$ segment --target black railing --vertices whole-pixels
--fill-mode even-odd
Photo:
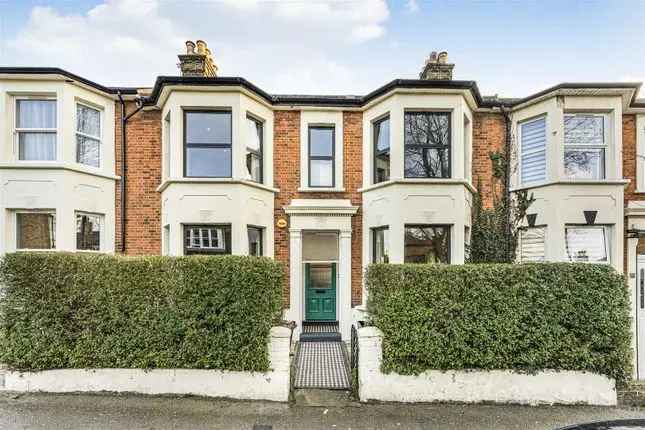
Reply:
[[[352,325],[351,330],[351,340],[350,363],[350,367],[352,383],[352,391],[355,397],[358,397],[359,382],[358,377],[359,346],[358,340],[357,324],[359,329],[363,325],[362,321],[357,323]]]

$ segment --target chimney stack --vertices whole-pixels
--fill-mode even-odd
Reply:
[[[426,61],[423,69],[419,75],[420,79],[429,80],[452,80],[452,75],[454,64],[448,63],[448,54],[445,50],[439,53],[433,51]]]
[[[186,41],[186,53],[178,55],[179,61],[178,67],[181,69],[181,76],[188,77],[217,77],[217,71],[218,69],[213,60],[211,52],[206,43],[202,40],[198,40],[194,43],[193,41]]]

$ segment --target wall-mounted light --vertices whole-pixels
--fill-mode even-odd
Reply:
[[[583,211],[586,222],[589,225],[593,225],[595,222],[597,214],[598,211]]]
[[[529,227],[534,227],[536,223],[537,215],[536,213],[531,213],[533,214],[528,214],[526,215],[527,221]]]

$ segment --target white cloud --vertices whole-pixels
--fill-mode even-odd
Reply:
[[[223,76],[244,76],[271,92],[357,92],[356,68],[349,66],[361,44],[373,41],[385,35],[390,12],[386,0],[325,0],[274,2],[255,0],[184,1],[138,0],[107,0],[86,12],[65,14],[53,7],[34,7],[23,29],[0,46],[5,54],[1,61],[3,65],[29,65],[61,67],[106,85],[151,85],[156,75],[178,75],[176,55],[182,51],[186,39],[202,39],[208,42]]]
[[[419,4],[418,6],[417,0],[408,0],[406,4],[406,10],[411,13],[415,13],[419,11],[420,9]]]

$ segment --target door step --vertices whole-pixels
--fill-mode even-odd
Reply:
[[[300,335],[300,342],[341,342],[341,337],[338,328],[338,322],[334,321],[315,322],[309,321],[305,321],[303,324],[302,331]]]

